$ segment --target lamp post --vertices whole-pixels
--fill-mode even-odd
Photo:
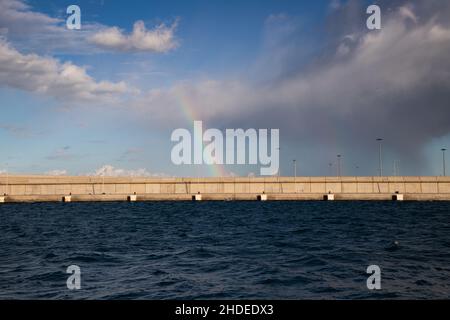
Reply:
[[[443,168],[443,176],[446,176],[446,170],[445,155],[445,151],[447,150],[446,148],[442,148],[441,150],[442,152]]]
[[[278,169],[278,177],[277,177],[279,189],[279,193],[283,192],[282,191],[282,185],[280,181],[281,163],[280,162]],[[280,153],[281,148],[279,147],[277,148],[279,153]]]
[[[199,192],[200,188],[200,165],[196,165],[196,176],[197,180],[196,178],[197,182],[196,189],[197,193]]]
[[[295,192],[297,192],[296,189],[297,191],[296,186],[296,182],[297,170],[296,163],[296,159],[293,160],[294,174],[294,188]]]
[[[398,176],[400,175],[399,172],[400,171],[399,168],[400,161],[398,160],[394,160],[394,176]]]
[[[105,194],[105,188],[104,190],[105,183],[105,179],[106,167],[103,168],[102,177],[102,194]]]
[[[341,156],[339,153],[337,156],[338,163],[338,167],[337,169],[338,177],[342,176],[341,175]]]
[[[6,187],[5,194],[8,195],[9,181],[9,176],[8,163],[6,163]]]
[[[382,160],[382,143],[383,139],[382,138],[378,138],[375,140],[379,142],[379,175],[381,176],[383,175]]]
[[[279,164],[278,173],[278,180],[279,180],[281,172],[281,163]],[[280,147],[279,147],[277,148],[278,152],[279,154],[281,149]]]
[[[295,158],[293,161],[294,176],[294,181],[295,181],[297,173],[296,160]]]

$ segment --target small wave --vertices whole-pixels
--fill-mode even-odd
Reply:
[[[168,273],[162,270],[156,269],[158,270],[154,270],[152,273],[152,275],[156,276],[165,275]]]
[[[309,228],[297,228],[299,229],[292,230],[291,233],[298,234],[303,234],[311,231],[311,229]]]
[[[420,280],[415,281],[415,284],[419,286],[430,286],[433,284],[428,281],[423,279],[418,279]]]
[[[311,258],[304,259],[302,263],[302,265],[306,266],[307,267],[320,267],[328,265],[327,261],[324,260],[316,257],[309,257]]]
[[[78,255],[70,258],[70,259],[74,264],[81,263],[116,263],[121,261],[121,259],[120,258],[109,254],[97,252],[93,252],[92,256],[88,254]]]
[[[179,254],[182,255],[190,255],[196,258],[211,258],[215,256],[215,253],[211,250],[207,249],[203,247],[197,247],[199,248],[189,249]]]
[[[278,285],[284,286],[301,285],[305,285],[311,283],[311,279],[308,278],[304,276],[298,275],[298,276],[286,278],[267,278],[262,280],[256,283],[263,285],[275,286]]]
[[[26,278],[28,279],[25,280],[30,281],[51,282],[62,280],[64,281],[65,277],[66,279],[66,275],[63,270],[59,271],[49,271],[41,273],[34,274]]]
[[[44,257],[44,259],[52,259],[57,257],[58,256],[53,253],[47,253]]]

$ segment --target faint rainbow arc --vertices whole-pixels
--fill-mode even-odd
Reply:
[[[176,95],[177,99],[177,103],[184,116],[189,123],[193,126],[194,121],[200,120],[196,114],[193,101],[187,96],[179,92]],[[226,169],[225,171],[224,165],[218,164],[211,165],[207,165],[211,175],[217,177],[223,177],[228,175]],[[203,148],[205,146],[203,140],[202,141]]]

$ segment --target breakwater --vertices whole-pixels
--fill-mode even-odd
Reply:
[[[147,178],[125,177],[50,176],[14,175],[1,175],[0,180],[0,202],[79,201],[122,201],[207,200],[341,200],[450,200],[450,177],[248,177],[206,178]]]

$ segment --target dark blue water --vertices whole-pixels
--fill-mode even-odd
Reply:
[[[324,298],[329,299],[387,299],[408,298],[433,299],[450,297],[450,203],[442,202],[228,202],[161,202],[119,203],[84,203],[0,204],[0,298],[27,299],[257,299],[261,298],[286,299]],[[366,267],[373,264],[380,265],[382,290],[372,292],[366,288]],[[73,263],[81,268],[81,290],[68,290],[66,286],[66,268]]]

